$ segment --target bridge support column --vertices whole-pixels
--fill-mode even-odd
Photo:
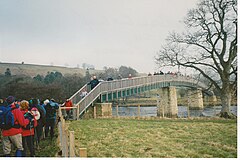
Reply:
[[[95,110],[94,108],[94,112],[97,112],[93,114],[95,115],[94,118],[99,117],[112,117],[112,103],[96,103],[94,106]]]
[[[201,88],[197,88],[197,89],[188,90],[188,105],[190,108],[199,109],[203,109],[203,99],[202,90]]]
[[[159,103],[157,116],[159,116],[173,118],[177,117],[178,112],[177,99],[176,88],[174,87],[165,87],[160,90],[160,103]]]
[[[217,102],[217,97],[213,94],[214,95],[205,96],[204,99],[204,103],[205,101],[204,105],[207,106],[216,106]]]

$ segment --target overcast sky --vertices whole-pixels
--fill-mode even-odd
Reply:
[[[80,66],[84,63],[92,64],[98,69],[103,69],[104,66],[111,67],[129,66],[135,69],[139,72],[151,72],[158,71],[157,66],[154,61],[154,56],[164,43],[168,34],[173,31],[182,32],[184,29],[182,21],[186,15],[188,10],[196,7],[197,0],[0,0],[0,62],[22,62],[34,64],[51,64],[63,66],[68,65],[72,67]]]

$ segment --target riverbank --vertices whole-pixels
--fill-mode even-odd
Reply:
[[[145,119],[121,118],[122,119],[92,119],[77,121],[73,121],[70,123],[69,130],[75,130],[75,148],[87,148],[88,157],[114,157],[137,158],[147,158],[151,157],[162,158],[172,157],[183,158],[237,158],[237,121],[234,120],[198,118],[192,119],[166,119],[149,117]]]
[[[116,104],[119,104],[119,106],[139,106],[137,105],[144,106],[156,106],[157,104],[157,99],[156,94],[157,96],[158,92],[157,90],[152,90],[154,91],[149,91],[149,93],[145,95],[144,94],[138,97],[134,96],[125,98],[126,99],[120,99],[114,102],[114,106]],[[220,97],[216,97],[216,101],[212,101],[214,100],[207,96],[206,95],[203,99],[203,106],[205,107],[222,106]],[[177,102],[178,106],[188,106],[188,101],[189,101],[187,96],[184,96],[182,97],[178,95]],[[237,106],[237,99],[236,97],[232,97],[231,105],[233,106]]]
[[[152,97],[150,98],[138,98],[140,99],[134,98],[130,98],[126,100],[118,100],[118,102],[114,102],[113,104],[115,107],[118,103],[118,106],[124,107],[135,106],[137,107],[138,105],[143,106],[157,106],[157,102],[156,98]],[[205,107],[206,107],[210,108],[216,106],[221,106],[221,102],[219,98],[217,101],[218,102],[212,102],[206,101],[204,98],[203,105]],[[178,106],[188,106],[188,102],[187,98],[180,98],[182,99],[178,99],[177,102]],[[234,106],[237,106],[237,103],[235,99],[232,101],[232,105]],[[190,109],[195,109],[197,108],[192,108],[190,105]]]

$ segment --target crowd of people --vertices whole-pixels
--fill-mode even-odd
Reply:
[[[16,148],[15,157],[36,157],[35,151],[42,140],[48,138],[50,133],[50,140],[54,139],[54,129],[56,124],[57,116],[57,111],[59,107],[58,103],[56,103],[54,99],[49,100],[47,99],[41,103],[39,99],[35,99],[16,101],[14,96],[9,96],[5,99],[0,99],[0,118],[1,140],[3,148],[3,152],[5,157],[10,157],[12,148],[12,144]],[[27,154],[27,150],[29,150],[29,155]]]
[[[175,75],[182,76],[184,75],[179,72],[173,72],[169,71],[165,73],[162,71],[158,71],[160,72],[154,72],[153,75]],[[148,76],[152,76],[151,72],[150,74],[149,72]]]

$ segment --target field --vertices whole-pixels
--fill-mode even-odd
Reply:
[[[212,120],[206,119],[158,119],[148,120],[126,119],[91,119],[87,120],[74,121],[70,123],[69,130],[75,130],[75,143],[76,149],[81,148],[87,148],[88,157],[108,157],[147,158],[151,157],[160,158],[176,157],[198,158],[237,158],[237,124],[236,120],[232,120],[216,119]]]
[[[4,74],[7,68],[9,68],[11,71],[12,75],[25,75],[33,77],[37,75],[37,74],[45,76],[48,72],[53,72],[57,71],[62,73],[64,75],[69,74],[73,75],[74,74],[85,76],[86,70],[85,70],[81,68],[71,68],[58,66],[42,65],[27,64],[13,63],[0,63],[0,74]],[[99,70],[89,70],[90,74],[93,74],[99,72],[103,72]]]

